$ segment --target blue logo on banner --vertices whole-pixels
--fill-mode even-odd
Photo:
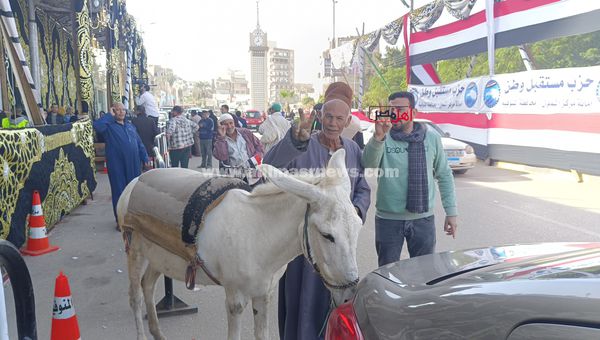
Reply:
[[[494,107],[498,102],[500,97],[500,87],[496,80],[489,80],[485,87],[484,94],[484,102],[487,107],[490,108]]]
[[[410,88],[409,92],[413,94],[415,101],[415,107],[417,107],[419,98],[418,94],[419,94],[417,90],[413,88]]]
[[[465,102],[466,106],[470,108],[474,106],[476,104],[478,95],[478,91],[476,83],[472,82],[467,86],[465,93]]]

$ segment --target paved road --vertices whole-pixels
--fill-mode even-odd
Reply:
[[[596,198],[600,188],[600,180],[578,184],[572,176],[519,172],[499,169],[480,165],[466,174],[455,177],[460,214],[458,236],[454,239],[438,233],[438,251],[493,245],[547,241],[600,241],[600,201]],[[26,259],[35,287],[39,338],[49,338],[54,280],[59,271],[63,270],[70,278],[72,294],[83,339],[134,339],[135,335],[133,319],[128,303],[126,262],[121,237],[115,230],[106,175],[98,174],[99,186],[90,203],[77,209],[53,229],[50,236],[52,243],[61,246],[61,251],[44,256]],[[226,339],[226,321],[223,290],[219,287],[207,287],[195,292],[186,291],[182,283],[175,282],[175,293],[189,303],[200,307],[197,315],[166,318],[161,320],[162,331],[171,339]],[[367,223],[361,232],[359,247],[359,268],[363,275],[376,267],[374,244],[373,210],[371,208]],[[244,312],[243,339],[253,338],[252,314],[249,309]],[[277,339],[276,308],[276,296],[274,296],[270,316],[271,339]],[[443,214],[438,201],[436,213],[440,232]],[[157,300],[162,296],[162,283],[157,290]],[[376,183],[371,179],[374,196]]]

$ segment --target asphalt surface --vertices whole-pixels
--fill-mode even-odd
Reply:
[[[442,251],[496,245],[553,241],[600,241],[600,202],[597,195],[600,190],[600,179],[587,177],[585,183],[577,183],[575,176],[565,173],[537,171],[532,173],[500,169],[479,164],[465,175],[456,175],[456,189],[460,215],[458,233],[455,240],[442,233],[443,213],[439,199],[436,205],[436,222],[439,227],[437,250]],[[62,271],[69,277],[75,310],[78,318],[82,339],[134,339],[136,334],[128,299],[128,280],[124,248],[120,233],[115,231],[107,175],[97,174],[98,186],[90,203],[77,208],[50,231],[50,242],[61,247],[60,251],[38,257],[25,257],[34,284],[38,333],[40,339],[49,338],[55,277]],[[188,303],[199,308],[198,314],[164,318],[159,320],[164,334],[170,339],[226,339],[226,319],[223,290],[219,286],[203,287],[194,292],[186,290],[182,282],[175,282],[175,294]],[[377,261],[374,246],[374,207],[376,187],[376,179],[370,179],[373,191],[372,207],[359,239],[358,264],[362,275],[376,268]],[[277,294],[272,298],[269,316],[271,339],[278,339],[276,311]],[[243,339],[253,339],[253,325],[251,309],[247,308],[243,316]],[[11,338],[16,338],[14,308],[9,286],[7,290],[7,300]],[[157,302],[163,295],[162,278],[155,294]],[[195,169],[199,159],[194,157],[189,168]],[[147,338],[152,339],[145,324]],[[408,257],[405,250],[402,258]]]

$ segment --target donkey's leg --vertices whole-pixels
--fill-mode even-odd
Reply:
[[[232,290],[226,288],[226,307],[228,319],[228,340],[240,340],[241,336],[241,319],[242,313],[248,301],[248,297],[244,295],[238,290]]]
[[[155,289],[157,281],[161,274],[160,272],[155,269],[149,264],[142,278],[141,286],[142,286],[148,319],[149,329],[155,340],[165,340],[166,338],[160,330],[158,320],[155,303],[154,297]]]
[[[265,340],[269,338],[268,332],[269,328],[267,314],[267,308],[269,301],[270,294],[252,298],[252,303],[254,318],[254,331],[255,339],[260,340]]]
[[[140,241],[136,238],[137,234],[133,233],[131,240],[131,246],[129,250],[127,258],[128,260],[128,269],[130,284],[129,291],[130,305],[133,311],[137,333],[137,340],[147,340],[144,331],[142,316],[142,296],[141,281],[142,271],[145,260],[141,252],[135,243]]]

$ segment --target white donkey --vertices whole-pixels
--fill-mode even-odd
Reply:
[[[198,257],[203,259],[207,270],[225,288],[228,319],[228,340],[241,339],[241,314],[250,299],[254,310],[254,333],[256,339],[268,339],[267,306],[271,295],[289,262],[301,254],[311,261],[332,293],[335,304],[340,304],[352,294],[358,279],[358,270],[356,260],[357,239],[362,223],[356,213],[350,198],[351,187],[345,164],[345,152],[342,148],[332,156],[325,175],[316,177],[299,177],[286,174],[269,165],[262,165],[261,170],[269,182],[258,186],[251,193],[237,189],[230,190],[219,204],[207,214],[196,239]],[[138,232],[133,231],[129,242],[128,261],[130,284],[130,304],[135,316],[138,340],[145,339],[142,317],[142,290],[146,306],[150,331],[155,339],[166,339],[159,328],[154,298],[155,285],[161,273],[183,282],[188,263]],[[117,208],[120,226],[127,227],[123,217],[127,214],[131,193],[138,182],[137,178],[127,186],[120,198]],[[204,285],[215,285],[214,281],[201,269],[195,275],[196,281]],[[144,197],[149,200],[160,200],[162,197]],[[163,171],[167,176],[172,169],[152,170]],[[149,263],[143,273],[144,263]],[[173,211],[180,216],[182,211]]]

